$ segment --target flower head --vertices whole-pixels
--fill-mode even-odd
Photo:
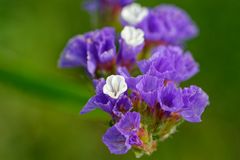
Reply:
[[[184,52],[180,47],[174,46],[161,46],[154,50],[152,55],[150,59],[141,61],[137,64],[142,72],[168,80],[171,80],[175,82],[181,82],[186,80],[190,78],[198,72],[198,65],[194,60],[191,55],[190,52],[184,53]]]
[[[159,89],[158,96],[158,100],[162,109],[165,111],[172,112],[177,112],[181,110],[183,106],[183,102],[181,92],[182,91],[178,88],[176,86],[173,82],[169,82],[169,83],[160,90]]]
[[[116,154],[125,154],[130,148],[131,150],[132,145],[141,145],[142,143],[136,133],[138,132],[140,125],[140,114],[136,112],[127,112],[123,118],[117,123],[106,132],[102,139],[105,145],[107,146],[111,153]]]
[[[136,85],[136,88],[137,90],[140,94],[144,101],[150,106],[154,106],[156,104],[157,100],[158,91],[163,85],[163,80],[153,76],[149,75],[143,75],[138,81]]]
[[[94,76],[96,71],[100,68],[104,70],[108,68],[107,64],[108,65],[111,65],[114,61],[116,57],[115,35],[115,32],[113,28],[107,27],[100,30],[92,31],[94,32],[89,32],[83,35],[77,36],[70,40],[65,48],[59,61],[59,66],[63,68],[68,67],[72,68],[73,67],[82,67],[86,69],[92,76]]]
[[[209,98],[207,94],[200,88],[196,86],[191,86],[188,88],[184,88],[182,92],[184,106],[183,107],[181,114],[184,119],[190,122],[200,122],[201,120],[201,116],[204,111],[206,107],[209,103]]]
[[[128,141],[127,137],[122,134],[114,125],[113,127],[109,128],[105,134],[104,135],[102,139],[103,143],[108,147],[109,151],[113,154],[123,154],[127,153],[130,148],[131,150],[131,146],[128,142]]]
[[[106,83],[107,82],[103,79],[96,81],[96,95],[89,99],[89,101],[87,103],[83,108],[80,113],[83,114],[85,114],[94,110],[97,108],[98,108],[112,115],[112,111],[115,103],[115,100],[114,100],[108,96],[103,93],[103,87]]]

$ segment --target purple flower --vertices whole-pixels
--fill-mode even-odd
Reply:
[[[137,135],[140,125],[140,114],[136,112],[130,112],[126,113],[123,118],[106,132],[102,139],[104,144],[107,146],[111,153],[116,154],[123,154],[127,153],[128,150],[131,149],[132,145],[141,145],[142,143],[138,136]]]
[[[129,98],[125,95],[121,97],[119,97],[121,98],[117,100],[115,106],[113,108],[113,114],[118,117],[122,117],[125,113],[129,112],[132,108],[132,103]]]
[[[156,104],[157,100],[158,91],[163,85],[163,81],[162,79],[158,79],[157,77],[149,75],[145,75],[141,77],[141,78],[136,85],[136,87],[137,91],[138,91],[145,102],[152,107],[153,106]]]
[[[101,79],[102,80],[95,81],[96,87],[96,95],[89,99],[89,100],[85,106],[83,108],[80,113],[81,114],[85,114],[94,110],[97,108],[101,109],[106,112],[112,115],[113,105],[114,107],[115,102],[116,101],[110,98],[110,97],[103,93],[103,87],[106,83],[105,80]]]
[[[86,68],[87,71],[93,76],[94,76],[97,69],[106,69],[115,61],[116,55],[115,36],[115,32],[113,28],[107,27],[100,30],[93,31],[80,36],[77,36],[70,40],[65,48],[59,61],[59,66],[63,68],[70,67],[68,68],[77,67],[81,67]]]
[[[87,46],[85,40],[86,39],[82,36],[75,36],[77,37],[73,37],[68,43],[65,49],[64,50],[59,62],[59,66],[62,67],[77,67],[81,66],[82,67],[86,67],[87,65],[87,59],[86,61],[87,53]]]
[[[162,109],[165,111],[172,112],[177,112],[181,110],[183,106],[183,102],[181,92],[182,91],[178,88],[176,86],[173,82],[168,82],[166,86],[164,86],[160,91],[159,89],[158,96],[158,100]]]
[[[143,73],[145,73],[162,78],[167,80],[171,80],[177,82],[181,82],[186,80],[190,78],[198,72],[198,64],[196,63],[192,57],[190,52],[184,53],[183,54],[183,50],[179,47],[175,46],[161,46],[159,47],[153,51],[153,54],[151,58],[147,60],[145,60],[138,62],[138,65],[140,69]]]
[[[85,106],[83,108],[80,113],[81,114],[85,114],[94,110],[97,108],[101,109],[106,112],[110,114],[111,116],[112,114],[112,112],[115,101],[110,99],[109,97],[104,94],[99,94],[97,95],[96,95],[89,99],[89,100]]]
[[[118,63],[123,66],[130,67],[135,63],[137,56],[142,50],[144,46],[144,34],[142,30],[134,28],[135,27],[126,26],[121,33],[120,46],[120,48],[118,56]]]
[[[201,122],[201,116],[205,109],[208,104],[209,106],[209,99],[207,94],[200,88],[196,86],[191,86],[188,88],[184,88],[182,92],[183,100],[184,105],[182,110],[180,113],[184,119],[190,122]]]
[[[94,80],[94,82],[96,90],[96,95],[91,98],[90,99],[81,111],[80,113],[83,114],[87,113],[98,108],[108,113],[114,118],[119,118],[123,116],[123,114],[124,114],[132,109],[132,104],[130,100],[124,93],[127,89],[127,85],[123,76],[117,75],[114,75],[107,77],[107,80],[102,79],[98,80]]]
[[[107,132],[105,134],[102,139],[103,143],[108,147],[109,151],[113,154],[123,154],[127,153],[130,148],[131,150],[131,146],[128,142],[128,141],[127,137],[120,132],[115,126],[114,126],[107,130]]]
[[[115,125],[116,127],[122,134],[130,136],[131,135],[136,134],[140,127],[140,114],[137,112],[129,112],[125,114],[119,122]]]
[[[150,12],[148,16],[143,22],[137,26],[143,30],[144,30],[145,35],[147,40],[154,41],[164,42],[172,44],[180,44],[185,41],[194,37],[198,34],[198,29],[187,13],[181,9],[175,6],[171,5],[161,5],[157,7],[150,10]]]

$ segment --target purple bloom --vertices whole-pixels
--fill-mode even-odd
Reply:
[[[84,114],[96,109],[97,108],[101,109],[109,114],[115,119],[121,118],[125,113],[129,112],[132,108],[132,104],[129,98],[125,95],[124,94],[126,88],[127,90],[127,85],[125,82],[124,77],[123,77],[119,75],[113,75],[108,77],[106,81],[104,79],[96,80],[93,81],[96,89],[96,95],[91,98],[90,99],[81,111],[82,112],[79,113]],[[104,90],[105,88],[110,89],[110,91],[106,90]],[[114,98],[108,95],[111,95],[114,94]],[[119,95],[116,98],[115,95]],[[123,92],[122,94],[122,89],[124,89]]]
[[[179,8],[175,6],[171,5],[161,5],[157,7],[150,10],[150,12],[148,16],[143,22],[137,26],[143,30],[144,30],[145,35],[147,40],[154,41],[164,42],[172,44],[178,44],[183,42],[194,37],[198,34],[198,29],[186,12]]]
[[[127,96],[123,96],[121,97],[117,100],[115,100],[106,95],[102,93],[94,96],[91,98],[89,100],[85,106],[83,108],[80,113],[83,114],[85,114],[94,110],[98,108],[102,110],[110,115],[115,119],[121,118],[125,113],[129,112],[132,108],[132,104],[130,100]]]
[[[83,108],[80,113],[83,114],[90,112],[96,109],[97,108],[101,109],[106,112],[112,115],[113,105],[114,107],[115,102],[116,101],[110,98],[110,97],[103,93],[103,87],[105,84],[106,83],[105,80],[101,79],[102,80],[95,81],[96,85],[96,95],[89,99],[89,100],[85,106]]]
[[[145,75],[141,77],[141,78],[136,85],[136,87],[137,91],[138,91],[145,102],[152,107],[153,106],[156,104],[157,99],[158,91],[163,85],[163,80],[153,76],[149,75]]]
[[[118,117],[122,117],[125,113],[129,112],[132,108],[132,103],[129,98],[125,95],[121,97],[119,97],[121,98],[117,100],[115,106],[113,108],[113,114]]]
[[[140,127],[140,114],[137,112],[129,112],[125,114],[119,122],[115,125],[116,127],[122,134],[130,136],[131,135],[136,134]]]
[[[115,126],[114,126],[107,130],[107,132],[105,134],[102,139],[103,143],[108,147],[109,151],[113,154],[123,154],[127,153],[130,148],[131,150],[131,146],[128,142],[128,141],[127,137],[120,132]]]
[[[100,30],[92,31],[94,32],[89,32],[81,36],[77,36],[70,40],[63,52],[59,62],[59,66],[63,68],[68,67],[72,68],[73,67],[81,67],[86,68],[86,69],[93,77],[95,74],[96,70],[100,68],[102,69],[106,69],[114,62],[116,57],[115,36],[115,32],[113,28],[107,27]]]
[[[96,109],[97,108],[101,109],[106,112],[110,114],[111,116],[112,114],[112,110],[114,105],[114,101],[109,98],[109,97],[104,94],[99,94],[95,96],[91,97],[85,106],[83,108],[80,113],[83,114],[90,112]]]
[[[182,92],[183,100],[184,105],[182,110],[180,113],[184,119],[190,122],[201,122],[201,116],[204,111],[206,107],[209,103],[209,99],[207,94],[200,88],[196,86],[191,86],[188,88],[184,88]]]
[[[81,66],[82,67],[86,67],[87,65],[87,59],[86,61],[87,53],[87,46],[85,40],[83,36],[77,36],[73,38],[68,42],[68,43],[65,49],[64,50],[59,62],[59,66],[62,67],[77,67]]]
[[[153,51],[153,54],[151,58],[147,60],[140,61],[138,64],[139,67],[142,72],[168,80],[171,80],[177,82],[181,82],[186,80],[190,78],[198,72],[198,65],[194,60],[191,55],[190,52],[188,52],[184,54],[182,49],[180,47],[174,46],[161,46],[159,47]]]
[[[183,106],[183,102],[181,92],[181,90],[177,88],[175,84],[172,82],[168,82],[166,86],[164,86],[160,91],[159,89],[158,96],[158,100],[162,109],[165,111],[172,112],[177,112],[181,110]]]
[[[136,112],[130,112],[126,113],[123,118],[106,132],[102,139],[105,145],[107,146],[111,153],[116,154],[125,154],[130,148],[131,150],[132,145],[141,145],[142,143],[136,133],[138,132],[140,125],[140,114]]]

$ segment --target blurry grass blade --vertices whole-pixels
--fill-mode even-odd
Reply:
[[[46,98],[62,101],[70,101],[83,105],[88,99],[90,95],[89,94],[89,93],[85,91],[90,89],[88,89],[83,85],[79,85],[79,86],[75,84],[64,82],[59,81],[59,79],[47,78],[45,78],[49,76],[45,75],[38,75],[38,76],[31,74],[21,73],[17,71],[13,71],[0,68],[0,82],[7,84],[22,90],[27,93],[32,94]]]

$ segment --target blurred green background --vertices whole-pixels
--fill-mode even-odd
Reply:
[[[89,15],[81,9],[81,0],[0,0],[0,160],[51,160],[56,159],[63,160],[90,159],[88,160],[135,159],[132,152],[122,156],[111,155],[107,149],[101,141],[101,137],[107,129],[107,116],[103,112],[95,111],[86,115],[80,116],[79,111],[93,92],[90,84],[80,70],[60,70],[56,66],[59,55],[68,39],[76,34],[83,33],[92,29]],[[197,23],[201,31],[200,36],[189,42],[187,48],[192,51],[194,56],[201,66],[201,72],[185,84],[195,84],[200,86],[209,94],[211,103],[203,115],[203,122],[198,124],[184,123],[173,137],[160,144],[158,150],[151,157],[145,156],[141,159],[158,160],[240,160],[240,154],[240,77],[240,53],[239,49],[240,27],[240,0],[170,0],[166,1],[156,0],[139,0],[143,5],[154,6],[160,3],[173,3],[185,9]]]

